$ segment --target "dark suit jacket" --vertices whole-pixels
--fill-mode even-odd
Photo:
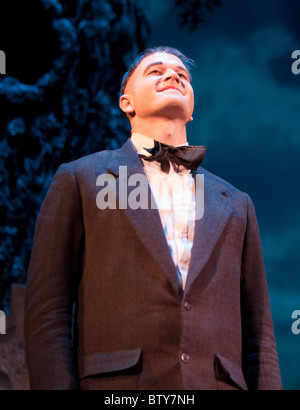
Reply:
[[[99,188],[95,185],[99,174],[110,173],[118,180],[119,165],[128,166],[128,177],[135,173],[144,173],[142,164],[130,140],[120,149],[100,152],[60,166],[52,182],[37,221],[27,285],[25,328],[27,359],[32,389],[249,389],[281,389],[281,383],[259,233],[253,205],[249,197],[221,179],[199,167],[198,172],[204,174],[205,192],[204,218],[196,221],[194,242],[185,292],[181,293],[176,271],[164,234],[158,211],[154,209],[97,209],[96,198]]]

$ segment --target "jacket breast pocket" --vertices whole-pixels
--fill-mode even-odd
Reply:
[[[232,390],[234,389],[239,390],[248,390],[248,388],[241,368],[237,365],[230,361],[229,359],[225,358],[218,354],[215,354],[215,372],[216,378],[218,382],[218,390]]]
[[[142,349],[134,349],[132,350],[126,350],[102,353],[100,352],[82,356],[78,360],[78,370],[80,382],[80,386],[82,390],[133,390],[137,389],[138,382],[142,367]]]

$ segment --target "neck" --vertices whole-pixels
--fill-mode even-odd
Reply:
[[[160,142],[175,146],[178,145],[183,144],[187,142],[186,129],[185,123],[179,120],[175,120],[157,119],[152,118],[148,121],[144,121],[141,123],[135,123],[134,120],[131,124],[132,128],[132,133],[134,132],[142,134],[147,136]]]

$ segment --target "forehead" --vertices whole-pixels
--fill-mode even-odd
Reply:
[[[172,66],[181,67],[186,70],[187,70],[187,68],[183,62],[182,63],[181,59],[176,56],[175,55],[164,52],[157,52],[146,57],[141,61],[136,70],[137,74],[144,71],[148,66],[148,65],[152,65],[154,63],[163,63],[163,64]]]

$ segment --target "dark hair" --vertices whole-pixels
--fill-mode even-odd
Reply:
[[[156,47],[148,48],[140,54],[138,56],[129,67],[128,71],[124,74],[120,90],[120,97],[124,94],[126,86],[130,78],[133,74],[136,69],[143,59],[148,56],[159,52],[163,52],[174,55],[180,59],[183,63],[187,69],[191,78],[191,74],[189,66],[194,65],[194,61],[186,56],[180,51],[174,48],[166,46],[158,46]]]

